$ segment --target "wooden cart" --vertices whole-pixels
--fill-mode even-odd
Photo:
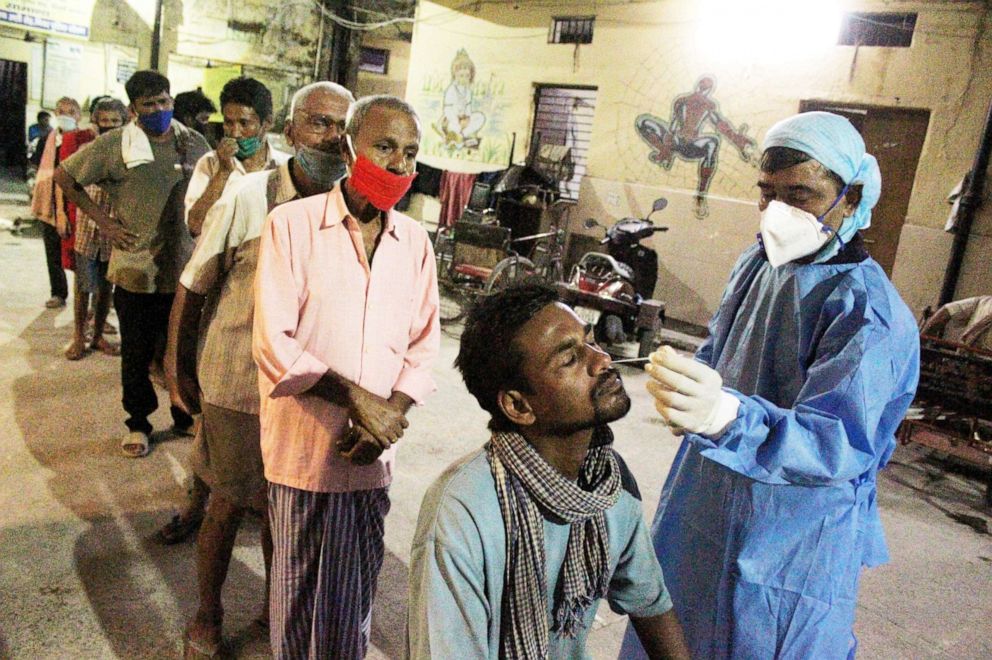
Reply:
[[[992,352],[929,336],[922,336],[921,341],[921,374],[914,407],[921,411],[917,418],[905,420],[899,429],[898,439],[903,445],[912,442],[939,450],[990,472],[990,477],[986,492],[986,502],[992,507]]]

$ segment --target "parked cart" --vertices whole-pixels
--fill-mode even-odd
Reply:
[[[918,411],[916,418],[904,421],[899,430],[898,439],[903,445],[912,442],[936,449],[990,472],[985,501],[992,507],[992,352],[929,336],[922,336],[921,341],[921,368],[920,381],[914,406]]]

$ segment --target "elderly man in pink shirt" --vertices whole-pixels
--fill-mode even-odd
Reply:
[[[439,349],[438,298],[434,256],[427,233],[415,221],[392,209],[412,183],[422,128],[413,108],[396,97],[374,96],[361,99],[350,109],[342,151],[351,175],[329,193],[283,204],[270,213],[262,232],[256,279],[253,352],[260,371],[262,457],[269,486],[269,504],[274,546],[270,608],[271,644],[275,658],[362,658],[369,642],[372,599],[383,558],[383,533],[396,444],[407,425],[405,413],[434,390],[431,368]]]

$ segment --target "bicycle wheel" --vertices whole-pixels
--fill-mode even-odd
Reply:
[[[508,257],[497,263],[486,283],[484,293],[489,295],[507,288],[512,285],[523,281],[535,275],[537,270],[530,260],[523,257]]]
[[[435,241],[434,247],[438,277],[440,279],[447,277],[453,261],[454,243],[453,239],[448,235],[440,233]]]
[[[458,285],[445,280],[439,281],[439,320],[442,325],[448,325],[459,322],[466,314],[470,305],[468,297],[459,289]]]

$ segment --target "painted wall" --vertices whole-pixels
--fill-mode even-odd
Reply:
[[[243,74],[257,78],[270,87],[277,111],[287,106],[293,91],[312,79],[319,27],[315,5],[300,2],[278,3],[271,0],[241,0],[235,4],[225,0],[164,0],[160,67],[170,79],[174,94],[203,85],[203,71],[210,65],[243,64]],[[97,0],[93,9],[91,38],[87,41],[64,40],[81,45],[83,52],[80,70],[86,73],[68,81],[58,95],[71,95],[84,104],[94,96],[109,93],[126,100],[123,84],[117,80],[118,62],[128,61],[127,71],[149,67],[151,34],[156,0]],[[4,27],[0,31],[0,57],[29,63],[29,78],[50,79],[44,72],[44,44],[48,36],[41,33],[30,33],[31,42],[26,42],[27,31]],[[42,101],[40,84],[29,88],[28,123],[32,123]]]
[[[573,219],[594,216],[603,221],[648,212],[655,197],[667,196],[670,206],[654,218],[672,229],[653,238],[663,263],[656,295],[667,302],[672,316],[701,324],[714,311],[735,256],[754,239],[758,224],[755,157],[765,131],[776,121],[797,111],[801,99],[927,109],[931,115],[893,273],[894,283],[915,312],[937,300],[951,238],[942,230],[949,209],[944,198],[971,165],[992,88],[992,20],[984,2],[841,2],[848,11],[914,11],[919,13],[912,48],[860,48],[836,46],[833,34],[820,41],[794,28],[762,36],[760,31],[797,12],[795,26],[823,27],[807,3],[780,3],[768,17],[746,11],[752,3],[708,0],[689,3],[673,0],[615,5],[585,2],[533,3],[483,3],[468,5],[455,1],[420,3],[413,41],[407,94],[429,126],[421,152],[429,164],[459,171],[480,171],[505,166],[494,156],[513,132],[517,134],[516,161],[523,159],[532,123],[534,84],[589,85],[599,88],[587,174]],[[486,115],[478,149],[467,149],[445,139],[442,125],[444,96],[454,82],[454,64],[462,52],[474,66],[472,111]],[[984,208],[975,224],[958,296],[992,293],[988,256],[992,256],[992,209]],[[593,43],[581,46],[548,44],[551,15],[596,15]]]
[[[250,66],[295,74],[308,71],[312,74],[316,55],[319,25],[314,4],[306,2],[274,2],[270,0],[239,0],[236,4],[226,0],[202,0],[182,2],[167,0],[171,7],[164,22],[174,34],[175,47],[166,50],[183,56]]]
[[[41,40],[29,42],[24,41],[23,37],[17,38],[0,33],[0,58],[28,63],[28,103],[26,109],[26,121],[28,125],[35,123],[36,114],[44,107],[51,110],[52,103],[43,107],[43,98],[56,98],[67,95],[77,99],[83,106],[84,114],[90,100],[98,95],[111,94],[126,100],[123,84],[117,78],[118,65],[123,64],[126,70],[134,70],[129,64],[137,62],[138,52],[135,48],[108,43],[84,42],[54,37],[52,42],[70,43],[80,47],[82,52],[74,72],[70,71],[59,77],[61,81],[56,89],[54,76],[44,76],[46,57],[45,42]]]
[[[387,34],[378,34],[386,30],[368,33],[364,36],[362,42],[363,46],[389,50],[389,59],[386,74],[380,74],[359,70],[358,75],[358,82],[354,91],[356,98],[377,94],[387,94],[403,98],[406,94],[407,80],[410,63],[411,44],[408,40],[392,37]]]
[[[92,17],[90,42],[116,44],[134,49],[138,57],[138,68],[148,68],[150,60],[150,42],[155,13],[156,0],[96,0]],[[165,4],[167,12],[175,0],[166,0]],[[169,52],[165,49],[161,52]]]

